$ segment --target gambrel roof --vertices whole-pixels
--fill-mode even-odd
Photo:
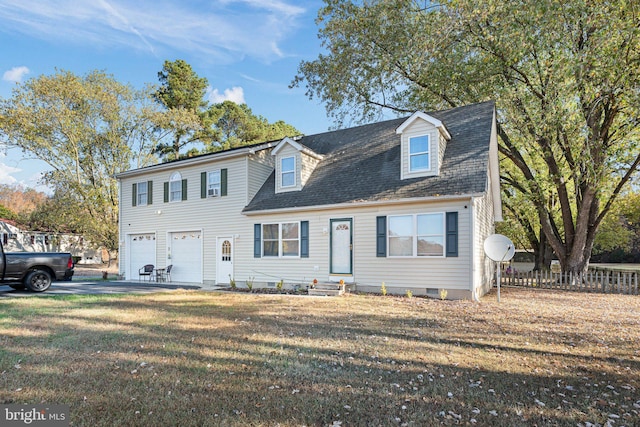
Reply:
[[[428,116],[441,122],[451,138],[447,143],[439,175],[406,179],[401,179],[401,136],[396,131],[415,115],[361,126],[301,137],[297,143],[323,156],[301,191],[279,193],[275,192],[275,171],[271,174],[262,187],[243,211],[245,213],[316,206],[409,199],[443,196],[476,195],[489,191],[488,184],[489,156],[494,120],[494,102],[485,102],[442,111],[428,112]]]

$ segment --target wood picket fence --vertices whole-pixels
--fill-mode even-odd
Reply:
[[[502,271],[501,276],[501,286],[514,286],[545,289],[552,289],[585,292],[612,293],[621,294],[640,295],[639,284],[639,272],[631,271],[591,270],[582,274],[552,272],[548,271],[512,272]]]

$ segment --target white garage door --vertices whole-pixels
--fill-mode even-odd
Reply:
[[[178,282],[202,283],[202,235],[201,231],[188,231],[184,232],[174,232],[170,234],[171,250],[170,252],[171,258],[167,263],[173,265],[171,273],[171,281]]]
[[[155,264],[156,260],[156,237],[154,233],[145,233],[143,234],[135,234],[129,235],[129,242],[128,246],[129,250],[129,269],[126,277],[130,280],[138,280],[139,277],[138,272],[146,264]]]

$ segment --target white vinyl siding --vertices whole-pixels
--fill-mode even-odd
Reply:
[[[257,193],[264,183],[274,170],[274,158],[268,150],[263,150],[249,156],[247,160],[246,173],[247,178],[246,197],[245,205],[249,203]]]
[[[248,216],[252,223],[273,224],[292,220],[309,221],[309,258],[253,258],[252,243],[243,238],[238,240],[248,249],[239,250],[237,245],[235,272],[237,278],[242,281],[247,277],[254,277],[256,282],[275,282],[282,278],[286,283],[310,283],[315,278],[321,281],[329,279],[330,259],[330,219],[353,218],[353,276],[358,288],[378,292],[383,280],[389,289],[402,294],[411,288],[415,295],[425,294],[427,288],[458,290],[462,293],[469,291],[471,284],[471,256],[469,234],[470,219],[469,198],[462,200],[443,202],[427,202],[423,203],[369,206],[255,215]],[[376,258],[376,217],[381,215],[390,216],[412,216],[419,212],[423,214],[440,213],[458,211],[458,239],[459,253],[457,257],[395,257]]]
[[[202,275],[204,282],[214,283],[216,278],[216,236],[236,236],[236,250],[241,251],[252,251],[253,222],[240,213],[247,203],[247,180],[253,172],[245,158],[238,157],[209,163],[205,167],[201,164],[190,166],[180,165],[179,169],[182,180],[187,180],[188,192],[199,197],[191,197],[178,203],[168,203],[154,204],[152,209],[138,209],[129,203],[120,203],[121,219],[119,223],[121,236],[132,233],[154,231],[157,237],[157,253],[155,265],[163,267],[173,263],[167,250],[170,245],[167,239],[168,233],[177,232],[184,230],[202,230],[202,256],[203,260]],[[217,198],[213,206],[209,198],[199,198],[202,171],[221,170],[227,168],[228,196]],[[167,182],[172,172],[170,165],[157,171],[144,174],[144,179],[159,182]],[[140,176],[121,179],[121,200],[130,200],[132,188],[132,184],[142,180]],[[127,256],[127,240],[121,242],[120,257],[124,260]],[[126,274],[123,261],[122,274]]]

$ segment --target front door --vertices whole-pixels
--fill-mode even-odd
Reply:
[[[353,235],[352,230],[353,220],[350,218],[342,219],[330,219],[331,226],[330,245],[331,249],[330,260],[330,273],[331,279],[350,281],[353,273]]]
[[[226,238],[217,238],[217,249],[216,253],[217,258],[216,265],[216,284],[226,284],[230,283],[230,279],[233,278],[233,240],[230,236]]]

